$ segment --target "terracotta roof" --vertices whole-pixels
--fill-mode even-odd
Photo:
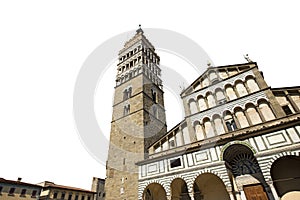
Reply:
[[[76,191],[87,192],[91,193],[95,193],[95,192],[88,190],[83,189],[69,186],[59,185],[55,184],[51,182],[49,182],[43,187],[46,188],[52,188],[63,189]]]
[[[0,183],[5,183],[9,184],[18,185],[28,186],[42,188],[40,185],[33,184],[19,181],[9,180],[5,179],[0,177]]]

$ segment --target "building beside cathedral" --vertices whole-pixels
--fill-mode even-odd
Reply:
[[[119,53],[111,129],[109,153],[107,163],[107,176],[105,187],[107,200],[170,200],[218,200],[251,200],[300,199],[300,87],[272,88],[265,81],[262,73],[258,68],[257,64],[249,59],[247,63],[215,67],[210,67],[188,87],[181,94],[185,115],[184,119],[167,132],[164,105],[162,81],[160,77],[162,72],[159,66],[160,59],[151,43],[147,40],[142,29],[138,29],[134,37],[125,43],[124,47]]]
[[[38,200],[42,189],[42,187],[36,184],[29,183],[25,182],[22,181],[22,178],[18,178],[17,180],[11,180],[5,179],[0,177],[0,199],[3,200]]]

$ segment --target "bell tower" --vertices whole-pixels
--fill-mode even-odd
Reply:
[[[138,168],[135,163],[148,157],[148,148],[153,142],[161,137],[167,130],[162,85],[160,64],[160,58],[156,53],[154,47],[145,36],[143,31],[140,26],[133,38],[126,42],[123,49],[119,50],[115,91],[114,96],[112,120],[111,124],[110,141],[106,170],[106,182],[105,184],[106,200],[138,200]]]

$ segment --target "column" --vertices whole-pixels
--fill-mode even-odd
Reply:
[[[245,108],[245,110],[243,110],[243,112],[248,122],[249,126],[252,126],[253,124],[251,120],[249,115],[248,114],[247,109],[249,108]]]
[[[298,112],[300,111],[298,107],[294,101],[291,97],[289,93],[286,91],[285,92],[286,96],[288,100],[292,106],[295,111]]]
[[[276,190],[273,184],[274,183],[270,181],[268,184],[273,195],[275,200],[279,200],[280,199],[277,194]]]
[[[171,200],[171,195],[170,194],[166,196],[167,200]]]
[[[233,194],[236,198],[238,200],[242,200],[240,191],[244,190],[243,189],[242,187],[238,187],[234,176],[232,175],[231,174],[232,178],[233,192]]]
[[[262,111],[261,113],[261,111],[259,107],[259,104],[256,108],[257,111],[260,117],[262,122],[266,122],[265,116],[264,118]]]
[[[242,128],[241,127],[240,123],[235,115],[235,111],[232,115],[232,117],[238,129]]]
[[[231,200],[235,200],[233,193],[230,189],[230,192],[228,189],[227,191],[229,195],[230,199]]]
[[[241,196],[240,194],[240,199],[243,200],[247,200],[247,199],[243,190],[243,188],[240,192]]]
[[[194,200],[194,196],[193,192],[190,192],[189,195],[191,200]]]

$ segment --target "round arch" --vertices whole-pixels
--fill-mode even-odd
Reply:
[[[289,151],[285,152],[282,152],[275,155],[273,155],[273,156],[269,161],[267,165],[267,169],[265,173],[266,180],[268,181],[272,181],[271,175],[270,171],[271,173],[271,168],[274,162],[278,159],[285,156],[300,156],[300,152],[294,151]]]
[[[143,192],[142,196],[142,200],[167,200],[166,193],[165,189],[164,188],[161,184],[157,183],[149,183],[151,184],[147,185]]]
[[[227,169],[230,180],[235,183],[237,187],[232,189],[235,191],[233,192],[240,191],[242,187],[248,200],[249,199],[257,199],[257,197],[261,197],[263,199],[273,199],[273,195],[270,191],[269,187],[266,182],[259,164],[255,156],[256,152],[254,148],[249,144],[245,142],[235,141],[223,146],[221,154],[221,159],[225,161],[225,165]]]
[[[238,144],[243,145],[250,149],[252,152],[254,156],[257,152],[253,146],[246,142],[242,141],[233,141],[228,143],[222,147],[220,156],[220,160],[224,161],[224,154],[225,150],[227,150],[230,146]]]
[[[295,196],[299,197],[295,199],[299,199],[300,195],[299,196],[300,188],[300,156],[292,155],[287,155],[282,157],[281,157],[274,161],[271,167],[270,171],[271,177],[273,181],[274,186],[279,197],[281,197],[285,196],[285,199],[290,199],[289,196]]]
[[[174,179],[173,179],[170,185],[171,195],[171,200],[180,200],[178,199],[190,200],[189,192],[188,189],[187,184],[184,179],[180,178],[176,178]]]
[[[230,198],[225,185],[221,178],[216,175],[212,173],[201,173],[195,180],[193,186],[194,199],[203,199],[205,196],[205,199],[210,200],[222,199],[223,200],[230,200]]]

